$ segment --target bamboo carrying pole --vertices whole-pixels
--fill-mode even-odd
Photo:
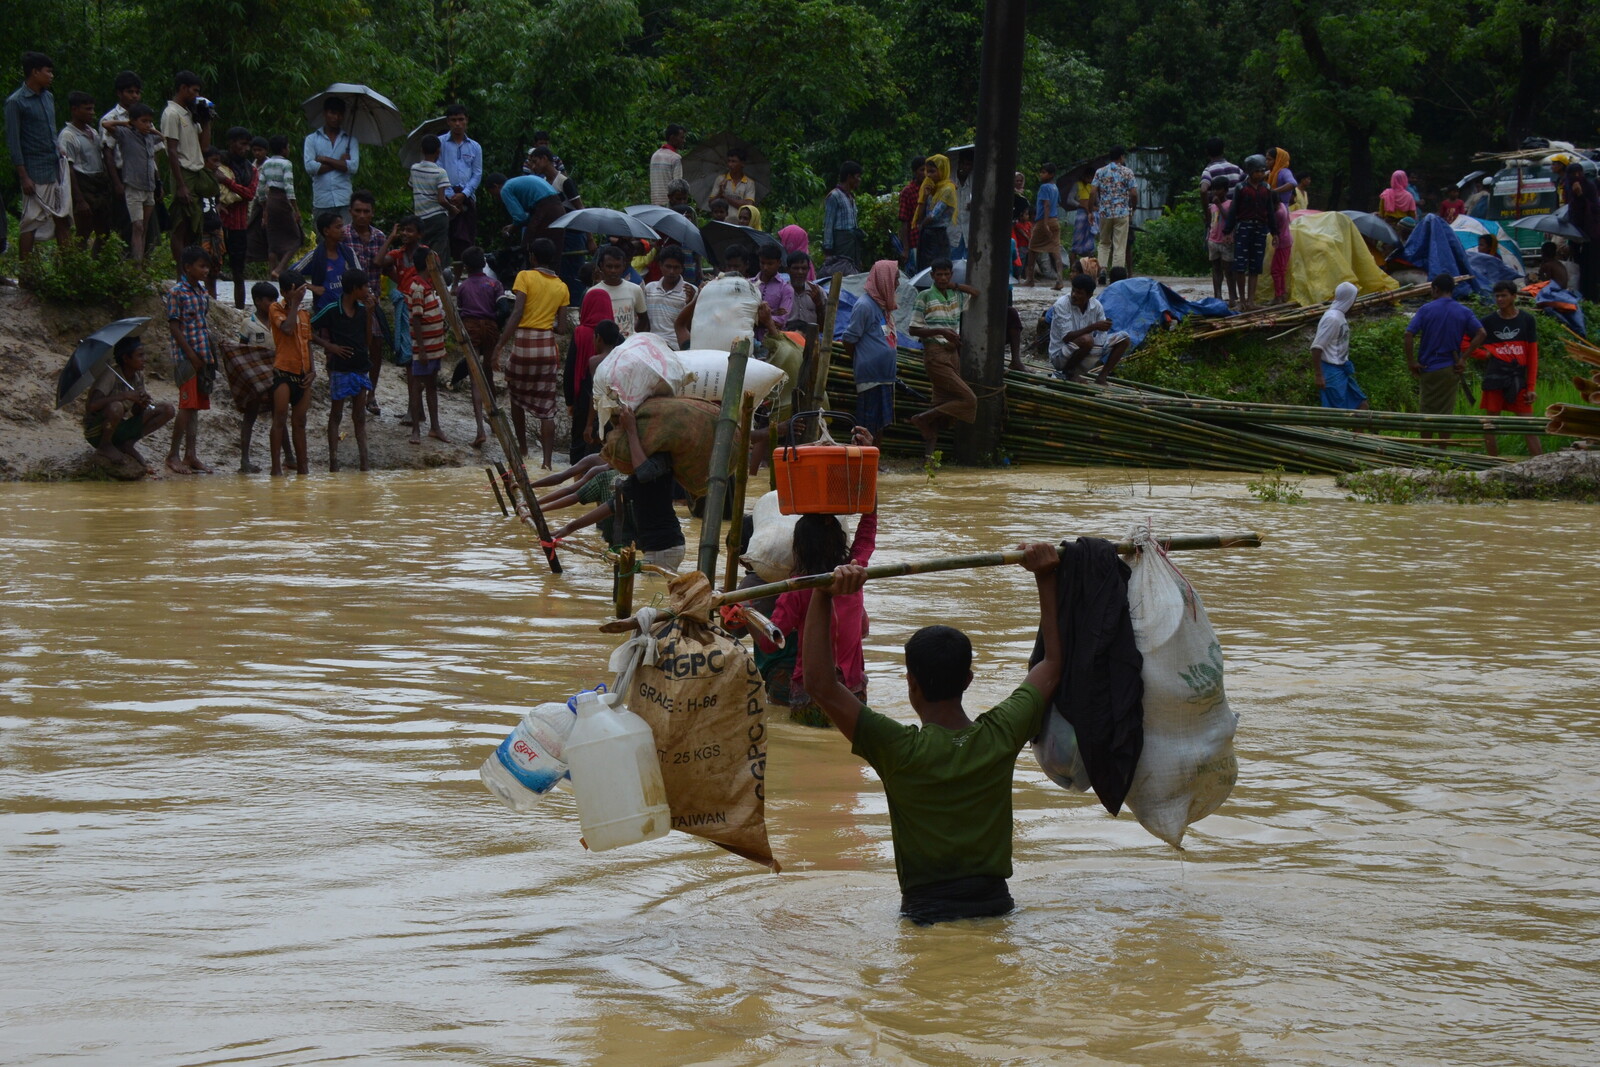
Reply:
[[[513,434],[505,414],[498,406],[485,376],[477,353],[460,317],[454,299],[445,286],[437,255],[428,258],[430,279],[439,297],[450,329],[463,348],[472,380],[485,405],[489,421],[527,506],[528,516],[535,528],[552,573],[561,574],[562,570],[550,532],[531,486]]]
[[[730,469],[729,465],[738,415],[744,391],[744,379],[751,348],[751,339],[742,337],[735,341],[730,352],[719,419],[715,426],[698,558],[698,570],[714,582],[723,511],[728,497]]]
[[[868,580],[1020,563],[1025,555],[1020,549],[899,563],[878,564],[866,568]],[[834,576],[830,573],[797,577],[753,587],[725,591],[714,598],[715,606],[744,602],[792,591],[819,588],[829,584]],[[1233,534],[1182,535],[1158,538],[1156,542],[1168,551],[1175,551],[1259,547],[1262,542],[1259,533],[1245,532]],[[1113,544],[1119,554],[1127,555],[1137,551],[1133,541],[1118,541]]]
[[[743,520],[749,474],[748,456],[750,447],[755,398],[749,395],[743,395],[740,407],[738,435],[734,451],[732,475],[733,479],[732,516],[726,540],[726,560],[723,585],[725,589],[732,589],[737,582],[740,551],[743,539]]]

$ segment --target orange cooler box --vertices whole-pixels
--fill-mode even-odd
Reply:
[[[825,436],[822,444],[798,446],[791,443],[775,451],[772,458],[781,514],[864,514],[874,510],[880,450],[876,447],[834,444]],[[825,414],[831,417],[842,417],[832,412]]]

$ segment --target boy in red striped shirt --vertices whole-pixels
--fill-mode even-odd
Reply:
[[[413,356],[409,367],[411,443],[421,443],[422,401],[425,396],[431,427],[430,436],[442,442],[447,440],[441,429],[438,413],[438,376],[445,353],[445,322],[442,302],[431,281],[430,257],[434,254],[428,247],[418,245],[413,254],[412,265],[415,269],[405,276],[402,290],[409,313]]]

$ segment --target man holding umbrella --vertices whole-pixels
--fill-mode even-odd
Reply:
[[[142,372],[145,365],[145,353],[142,340],[136,336],[127,336],[116,342],[110,359],[102,362],[87,396],[83,426],[84,437],[100,456],[115,467],[124,467],[131,458],[145,474],[154,473],[134,446],[137,441],[146,437],[174,418],[174,407],[168,403],[155,403],[145,388]]]
[[[343,129],[347,106],[343,97],[328,95],[323,102],[323,127],[314,131],[304,139],[303,163],[312,180],[314,214],[330,211],[339,213],[348,227],[350,221],[350,206],[352,191],[352,180],[360,165],[359,146],[353,137]]]

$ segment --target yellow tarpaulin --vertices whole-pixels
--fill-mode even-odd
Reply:
[[[1351,219],[1339,212],[1318,212],[1299,215],[1291,221],[1290,296],[1293,303],[1304,306],[1330,301],[1337,285],[1346,281],[1354,283],[1362,295],[1392,290],[1399,287],[1397,282],[1380,268]]]

